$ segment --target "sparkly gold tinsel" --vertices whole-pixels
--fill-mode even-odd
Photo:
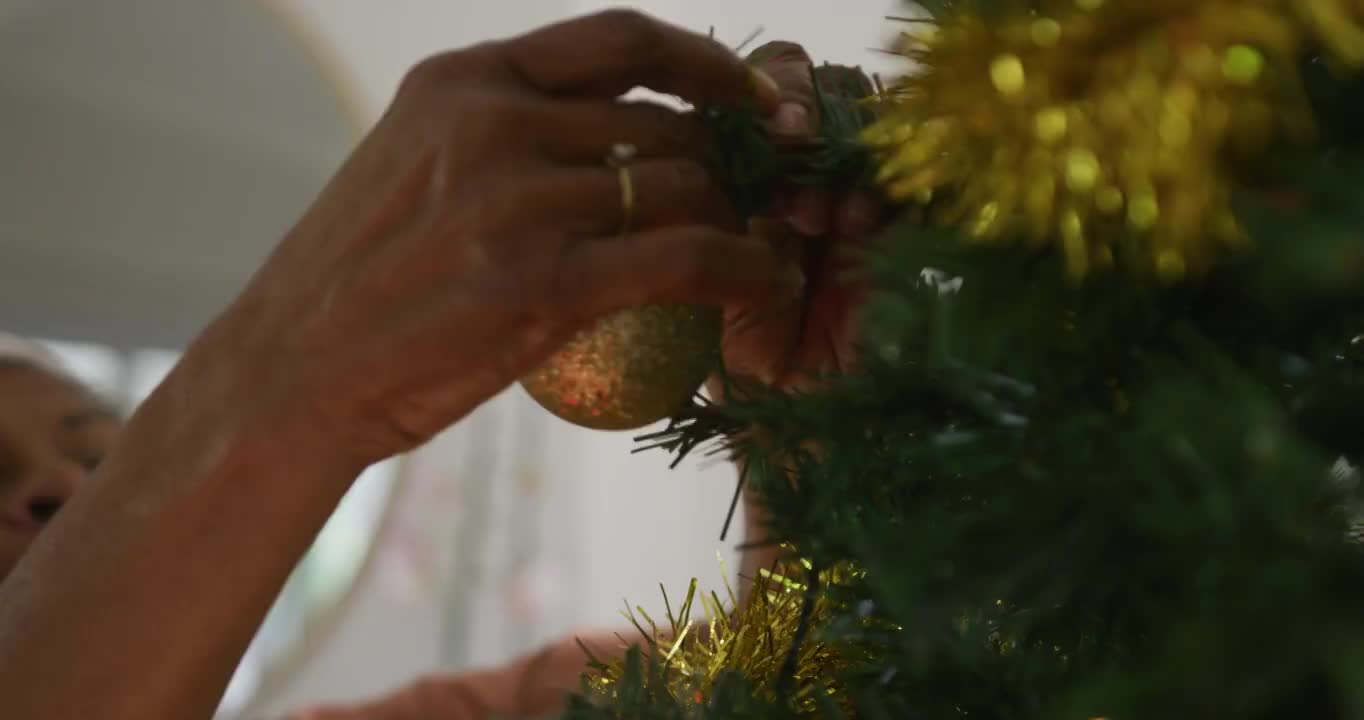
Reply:
[[[618,311],[581,332],[520,383],[540,405],[565,420],[584,427],[602,430],[628,430],[643,427],[672,415],[683,407],[717,366],[722,324],[720,309],[685,305],[652,305]]]
[[[738,673],[749,683],[756,697],[772,700],[798,630],[806,588],[801,580],[809,570],[808,563],[792,562],[773,572],[764,571],[756,581],[746,604],[735,613],[729,611],[738,605],[732,589],[727,585],[728,605],[715,594],[698,594],[696,580],[691,582],[686,599],[675,614],[670,605],[666,627],[659,627],[641,607],[626,614],[643,638],[638,644],[661,665],[670,696],[698,704],[706,702],[717,680],[726,672]],[[839,671],[847,667],[850,659],[833,646],[819,641],[819,632],[840,609],[823,593],[818,594],[809,617],[808,632],[795,657],[791,699],[802,716],[818,716],[820,693],[842,706],[846,701],[836,682]],[[599,700],[614,700],[615,690],[624,672],[624,660],[597,661],[598,669],[588,676],[588,688]],[[852,569],[841,567],[820,573],[821,585],[837,584],[853,576]],[[705,620],[692,624],[693,607],[699,597]]]
[[[1364,0],[1057,0],[1036,11],[1017,11],[987,18],[960,8],[905,34],[899,51],[918,67],[880,97],[883,119],[864,135],[881,160],[880,180],[896,200],[942,198],[944,222],[960,225],[979,242],[1027,242],[1058,245],[1069,273],[1078,278],[1111,266],[1132,247],[1138,260],[1171,281],[1206,268],[1226,252],[1249,244],[1231,209],[1234,158],[1265,149],[1274,139],[1305,140],[1313,133],[1310,111],[1300,87],[1298,64],[1307,50],[1321,48],[1327,61],[1352,70],[1364,63]]]

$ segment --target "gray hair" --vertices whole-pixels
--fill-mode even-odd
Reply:
[[[0,370],[8,367],[35,370],[66,383],[88,396],[102,411],[115,418],[121,417],[117,404],[81,379],[53,352],[38,342],[15,335],[0,332]]]
[[[0,332],[0,365],[15,365],[33,368],[75,383],[75,378],[63,362],[52,352],[37,342],[18,336]]]

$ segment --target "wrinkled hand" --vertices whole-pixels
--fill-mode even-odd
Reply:
[[[733,212],[701,164],[703,137],[697,119],[653,105],[619,103],[618,96],[642,85],[698,103],[753,103],[770,112],[779,98],[773,84],[714,41],[626,11],[614,11],[557,25],[519,38],[428,58],[408,74],[390,108],[224,316],[190,349],[184,368],[228,383],[221,400],[253,405],[247,420],[274,428],[312,427],[326,453],[348,452],[359,466],[421,444],[541,362],[553,349],[594,318],[622,307],[649,302],[687,302],[739,306],[797,292],[799,275],[779,261],[767,243],[724,227]],[[639,157],[631,166],[636,201],[629,234],[622,236],[622,188],[603,158],[616,142],[635,145]]]
[[[825,190],[792,190],[768,217],[754,221],[752,231],[802,267],[807,281],[801,301],[756,308],[733,308],[728,314],[724,350],[726,366],[733,374],[780,387],[803,387],[811,380],[811,375],[846,370],[853,362],[853,347],[857,334],[856,312],[864,299],[866,289],[849,277],[853,259],[848,252],[863,242],[880,222],[881,210],[871,197],[860,195],[839,197]],[[781,90],[782,101],[768,128],[778,142],[799,143],[808,141],[818,129],[819,115],[811,74],[812,60],[801,46],[786,42],[774,42],[757,49],[749,60],[776,80]]]

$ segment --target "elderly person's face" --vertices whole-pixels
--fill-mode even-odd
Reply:
[[[0,580],[6,576],[46,524],[100,462],[119,428],[118,420],[100,406],[90,393],[71,381],[30,365],[0,357]]]

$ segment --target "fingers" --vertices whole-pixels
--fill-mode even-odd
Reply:
[[[698,162],[681,159],[660,159],[635,161],[623,169],[605,165],[556,169],[522,181],[523,205],[560,229],[573,234],[597,237],[617,235],[626,230],[683,224],[707,224],[720,227],[732,227],[736,222],[732,208],[721,190]]]
[[[863,236],[874,232],[883,214],[882,204],[874,197],[864,193],[858,193],[836,201],[834,195],[825,188],[803,188],[792,191],[776,208],[776,216],[789,225],[796,233],[809,238],[817,238],[831,235],[849,238]]]
[[[767,243],[757,239],[721,232],[702,225],[654,229],[618,239],[587,241],[576,246],[565,258],[561,273],[561,290],[567,302],[575,303],[588,316],[600,315],[624,307],[655,303],[693,303],[711,305],[753,305],[769,303],[773,297],[798,296],[804,281],[798,266],[781,261]]]
[[[811,140],[818,130],[820,111],[813,75],[813,63],[804,48],[794,43],[778,41],[765,44],[752,52],[747,61],[766,72],[778,85],[781,97],[779,106],[767,124],[771,138],[780,143],[799,143]],[[824,236],[829,230],[834,200],[830,192],[816,188],[794,190],[778,213],[799,233],[808,237]]]
[[[775,110],[780,93],[771,79],[747,66],[728,49],[709,38],[676,28],[634,11],[613,10],[560,23],[510,41],[500,47],[512,69],[531,86],[552,94],[581,93],[614,98],[638,86],[681,97],[695,104],[755,104],[763,110]]]
[[[884,212],[882,204],[876,197],[863,193],[851,195],[837,207],[833,215],[833,230],[836,236],[842,238],[861,239],[875,232]]]
[[[821,237],[828,233],[832,224],[834,209],[834,198],[831,191],[821,188],[802,188],[792,192],[779,208],[779,215],[789,224],[791,229],[803,236],[812,238]]]
[[[780,91],[780,103],[768,125],[774,139],[795,142],[807,140],[817,132],[819,124],[819,108],[812,74],[813,62],[802,46],[788,42],[771,42],[760,47],[748,56],[749,63],[762,70],[775,81]]]
[[[723,346],[725,366],[731,374],[793,389],[811,389],[823,374],[845,371],[855,363],[856,342],[859,332],[859,309],[866,300],[866,280],[856,274],[859,258],[856,251],[881,222],[882,209],[872,196],[857,194],[835,205],[828,195],[818,193],[792,199],[779,217],[752,224],[751,230],[767,240],[778,252],[797,253],[809,272],[810,282],[800,303],[728,312]],[[808,213],[806,226],[797,228],[802,207]]]
[[[860,260],[857,249],[862,248],[879,219],[880,209],[874,200],[864,195],[854,195],[842,203],[834,212],[829,245],[817,265],[812,270],[811,290],[804,314],[804,324],[800,331],[802,340],[788,358],[792,366],[817,374],[847,371],[855,362],[856,341],[860,332],[860,308],[864,305],[868,289],[865,277],[858,272]],[[797,387],[809,381],[812,376],[794,378]]]
[[[731,376],[753,379],[765,385],[775,385],[786,373],[791,354],[796,350],[801,337],[803,310],[802,303],[794,302],[768,309],[730,308],[726,311],[724,337],[722,345],[724,367]]]
[[[694,115],[683,114],[655,104],[596,101],[565,100],[536,104],[535,110],[525,113],[527,132],[541,132],[542,128],[552,128],[539,142],[551,159],[559,162],[577,164],[601,164],[614,144],[621,143],[632,145],[641,158],[676,157],[702,158],[704,153],[705,139],[703,128]]]
[[[754,379],[764,384],[773,385],[786,373],[789,357],[800,341],[804,312],[804,300],[809,288],[802,285],[801,292],[788,296],[772,297],[767,304],[727,308],[723,344],[723,360],[726,370],[734,376]],[[789,224],[777,219],[764,219],[750,223],[749,234],[765,243],[786,262],[801,268],[806,267],[809,241],[791,229]]]

